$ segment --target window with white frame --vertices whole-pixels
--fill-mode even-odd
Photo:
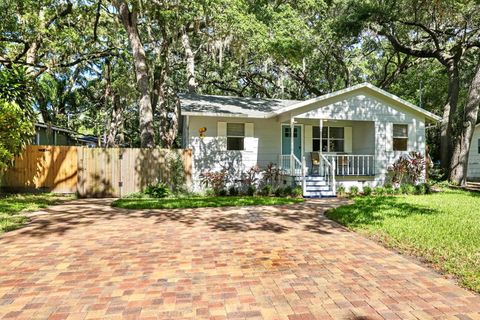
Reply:
[[[322,131],[322,135],[320,135],[320,126],[313,126],[312,139],[312,151],[332,152],[344,152],[345,148],[345,135],[343,127],[323,127]]]
[[[393,124],[393,150],[396,151],[407,151],[408,145],[408,125],[404,124]]]
[[[244,123],[227,123],[227,150],[244,150],[245,125]]]

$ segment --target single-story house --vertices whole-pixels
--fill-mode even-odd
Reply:
[[[80,134],[74,131],[66,129],[61,127],[49,125],[40,121],[35,124],[35,135],[32,139],[32,145],[46,145],[69,146],[83,146],[96,147],[98,143],[98,138],[94,136],[90,135],[86,135]]]
[[[473,135],[469,153],[468,164],[467,175],[467,179],[471,181],[480,181],[480,124],[477,124]]]
[[[284,182],[302,184],[305,197],[334,196],[338,186],[342,185],[347,189],[351,186],[377,186],[386,183],[388,168],[398,157],[411,151],[425,152],[425,129],[427,124],[439,121],[440,117],[370,84],[364,83],[305,101],[244,98],[224,96],[181,95],[184,147],[193,149],[193,187],[200,188],[200,173],[208,171],[217,171],[223,168],[239,173],[253,166],[264,168],[272,162],[282,169],[287,178]]]

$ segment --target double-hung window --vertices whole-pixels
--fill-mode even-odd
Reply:
[[[408,145],[408,125],[404,124],[393,124],[393,150],[396,151],[407,151]]]
[[[245,125],[244,123],[227,123],[227,150],[244,150]]]
[[[320,136],[320,126],[313,126],[312,139],[312,151],[332,152],[344,152],[345,148],[345,135],[343,127],[323,127],[321,137]]]

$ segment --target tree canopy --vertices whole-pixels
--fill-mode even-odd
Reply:
[[[469,128],[476,123],[475,84],[480,42],[480,6],[477,1],[349,0],[262,0],[256,1],[240,0],[0,0],[0,65],[4,71],[22,65],[33,80],[31,90],[34,107],[47,122],[70,129],[100,136],[107,146],[173,147],[179,145],[179,93],[192,93],[292,99],[307,99],[365,81],[370,82],[443,117],[442,125],[428,131],[428,139],[434,158],[441,158],[447,172],[464,162],[465,154],[453,156],[457,149],[468,150]]]

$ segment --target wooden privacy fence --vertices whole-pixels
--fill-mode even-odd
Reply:
[[[11,191],[32,191],[36,190],[60,193],[75,193],[83,197],[120,197],[135,192],[140,192],[148,185],[162,181],[172,185],[176,177],[183,172],[186,186],[191,185],[192,165],[192,157],[191,150],[144,149],[136,148],[95,148],[64,146],[27,146],[22,155],[16,158],[14,166],[4,173],[1,184],[2,188]],[[177,167],[176,172],[173,167]]]

